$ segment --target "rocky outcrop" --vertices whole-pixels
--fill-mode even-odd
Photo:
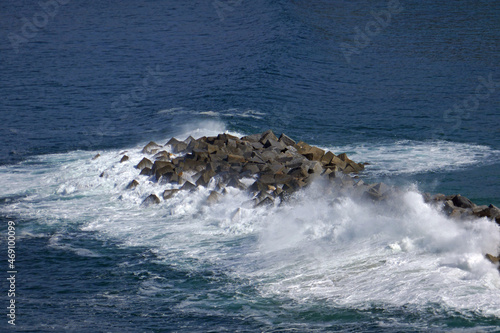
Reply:
[[[472,220],[476,218],[483,218],[485,217],[495,222],[500,225],[500,209],[492,204],[488,205],[477,205],[467,198],[459,194],[453,195],[447,195],[441,194],[431,195],[425,192],[424,197],[426,202],[436,205],[446,214],[451,217],[463,220]],[[488,253],[484,257],[500,269],[500,255],[496,256]]]
[[[371,201],[383,201],[395,194],[398,190],[383,183],[369,184],[356,178],[356,174],[363,171],[365,163],[354,162],[344,153],[338,155],[301,141],[297,142],[282,132],[278,138],[271,129],[264,132],[241,137],[241,138],[225,133],[210,137],[203,137],[196,139],[191,136],[182,141],[172,137],[164,146],[151,141],[141,151],[145,155],[136,166],[140,175],[149,177],[149,181],[157,182],[161,184],[171,184],[178,188],[164,191],[163,199],[167,200],[175,195],[176,191],[191,191],[200,186],[214,188],[206,202],[211,204],[216,203],[225,192],[225,187],[231,187],[252,192],[254,205],[259,206],[280,203],[287,200],[294,192],[308,186],[316,179],[321,179],[332,185],[336,192],[362,198]],[[460,194],[451,195],[423,193],[425,201],[436,205],[449,216],[461,219],[468,219],[476,217],[486,217],[500,224],[500,209],[492,205],[479,206]],[[139,182],[133,180],[126,188],[134,189]],[[120,162],[124,162],[128,158],[125,154]]]
[[[382,183],[369,184],[352,176],[364,170],[364,163],[353,162],[345,153],[338,155],[301,141],[297,142],[283,133],[278,138],[271,129],[262,133],[245,136],[240,138],[229,134],[220,134],[216,136],[197,138],[190,137],[182,141],[172,138],[163,146],[151,141],[141,151],[146,155],[136,166],[140,175],[150,177],[150,181],[178,186],[177,190],[191,191],[200,186],[207,187],[212,186],[221,195],[226,187],[233,187],[253,193],[256,205],[274,202],[277,197],[281,203],[294,192],[308,186],[316,179],[326,180],[339,192],[360,197],[373,201],[385,200],[393,194],[395,189]],[[479,206],[460,194],[447,196],[442,194],[431,195],[426,193],[424,197],[426,201],[436,204],[448,215],[456,218],[486,217],[500,223],[500,209],[494,206]],[[127,188],[133,189],[138,184],[131,182]],[[125,154],[119,162],[125,162],[129,157]],[[215,202],[216,195],[214,193],[208,202]]]
[[[349,174],[356,174],[364,169],[364,165],[350,160],[345,153],[337,156],[333,153],[308,144],[302,141],[296,142],[284,133],[278,137],[270,130],[263,133],[246,136],[239,138],[229,134],[221,134],[211,137],[202,137],[197,139],[190,137],[183,141],[173,138],[163,146],[151,141],[141,150],[146,156],[136,166],[141,175],[149,176],[151,181],[178,185],[180,190],[193,190],[199,186],[209,187],[212,183],[218,194],[212,193],[207,203],[217,202],[225,187],[232,187],[252,192],[255,197],[255,206],[273,204],[278,196],[281,200],[295,191],[308,186],[315,178],[323,178],[341,188],[354,185]],[[363,183],[357,185],[357,192],[366,192],[366,198],[373,200],[383,200],[387,187],[376,184],[372,186]],[[253,180],[252,184],[244,183],[242,179]]]
[[[148,181],[171,185],[163,193],[162,200],[169,200],[181,191],[192,191],[199,187],[206,187],[212,189],[205,201],[207,205],[212,205],[220,201],[230,188],[235,188],[252,193],[252,199],[248,204],[254,207],[264,207],[284,203],[297,191],[309,186],[316,180],[322,180],[331,193],[355,197],[372,202],[387,200],[400,193],[398,189],[382,183],[368,184],[356,176],[369,163],[358,163],[353,161],[344,153],[338,155],[301,141],[297,142],[282,132],[278,138],[271,129],[262,133],[239,137],[224,133],[216,136],[197,138],[190,137],[182,141],[172,137],[164,146],[151,141],[141,151],[145,155],[136,166],[139,176],[148,177]],[[459,194],[451,195],[423,193],[424,200],[438,207],[448,216],[461,219],[487,218],[500,224],[500,209],[493,205],[477,205],[467,198]],[[157,195],[152,194],[143,200],[142,206],[148,206],[162,202]],[[486,253],[486,258],[498,266],[500,257]],[[134,178],[125,188],[132,190],[140,184]],[[125,162],[129,158],[125,154],[119,162]],[[107,177],[104,171],[100,177]]]
[[[443,210],[448,216],[464,219],[487,217],[500,225],[500,209],[492,204],[488,205],[477,205],[467,198],[459,194],[451,195],[438,194],[432,195],[425,193],[424,198],[426,202],[435,204]]]

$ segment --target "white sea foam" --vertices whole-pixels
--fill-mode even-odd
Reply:
[[[195,111],[185,109],[184,107],[172,107],[174,108],[165,109],[158,111],[158,114],[164,114],[169,115],[167,114],[177,115],[191,113]]]
[[[376,175],[384,175],[415,174],[419,173],[455,170],[477,164],[484,163],[497,163],[500,159],[500,151],[494,150],[487,146],[443,141],[421,141],[401,140],[401,141],[378,143],[365,143],[357,145],[337,146],[325,147],[335,153],[347,152],[349,157],[358,162],[368,162],[367,171]]]
[[[175,107],[158,111],[158,114],[163,115],[175,115],[177,116],[183,114],[194,115],[192,116],[202,115],[217,118],[223,118],[221,117],[230,118],[246,118],[261,119],[266,114],[257,110],[247,109],[245,110],[233,108],[222,110],[204,110],[202,111],[190,110],[183,107]]]
[[[207,120],[201,121],[194,122],[188,123],[180,128],[180,129],[174,136],[180,139],[184,139],[191,135],[196,138],[203,136],[212,136],[227,132],[224,123],[216,120],[206,121]],[[235,135],[241,136],[241,134],[237,133],[231,133]]]
[[[65,154],[40,156],[19,165],[0,167],[0,176],[3,184],[1,196],[17,198],[0,206],[3,213],[36,220],[40,224],[58,231],[52,236],[50,245],[85,256],[98,256],[93,250],[69,245],[63,234],[66,226],[85,232],[92,231],[100,237],[118,242],[125,246],[149,247],[164,262],[189,270],[205,269],[208,265],[224,271],[229,275],[247,280],[264,295],[293,298],[300,302],[323,300],[333,305],[362,308],[375,304],[423,307],[432,302],[456,311],[475,311],[500,317],[500,278],[496,267],[483,258],[485,252],[496,253],[500,238],[499,226],[484,219],[472,222],[452,220],[424,202],[419,194],[410,189],[394,201],[380,206],[361,202],[346,197],[333,199],[319,183],[302,192],[297,193],[291,202],[274,208],[250,208],[245,204],[250,198],[246,193],[233,189],[216,205],[206,207],[205,202],[210,189],[200,188],[191,193],[185,192],[154,206],[141,207],[142,200],[153,192],[159,196],[171,185],[152,183],[134,167],[142,158],[141,145],[127,150],[129,161],[120,163],[120,151],[103,151],[98,159],[90,160],[96,152],[73,152]],[[225,130],[220,123],[213,123],[208,128],[198,125],[179,130],[179,138],[195,132],[198,136],[215,134]],[[383,152],[395,154],[406,144],[396,142],[395,147],[365,147],[358,150],[358,156],[377,156]],[[418,150],[428,152],[431,147],[412,144],[408,158]],[[134,178],[141,184],[133,190],[125,190],[126,186]],[[27,225],[24,235],[45,233]],[[400,161],[402,170],[415,168],[415,158],[406,166]],[[144,294],[154,293],[153,286],[143,285]],[[349,151],[351,147],[340,147],[342,151]]]

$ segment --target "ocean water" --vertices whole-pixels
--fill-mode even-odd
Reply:
[[[16,327],[7,323],[7,309],[0,324],[1,331],[46,332],[343,332],[500,331],[500,276],[495,266],[483,258],[485,253],[499,254],[500,232],[497,225],[483,219],[472,222],[453,220],[423,202],[419,192],[461,194],[480,204],[500,204],[500,74],[499,70],[500,4],[494,1],[433,2],[427,1],[168,1],[105,3],[62,1],[0,2],[0,221],[0,246],[4,259],[0,297],[4,309],[8,306],[7,221],[16,222]],[[200,188],[147,208],[140,204],[151,193],[161,194],[167,185],[148,183],[133,166],[142,159],[141,149],[150,139],[164,145],[172,136],[181,139],[225,132],[241,136],[270,129],[338,153],[346,152],[354,161],[370,163],[358,177],[368,182],[382,181],[402,188],[402,196],[387,204],[374,205],[347,197],[336,197],[320,182],[297,194],[289,203],[269,209],[247,207],[248,194],[235,190],[214,206],[203,205],[210,189]],[[124,189],[134,177],[141,184],[132,191]],[[119,164],[124,151],[131,160]]]

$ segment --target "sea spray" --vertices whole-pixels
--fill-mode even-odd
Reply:
[[[287,210],[275,210],[267,216],[268,224],[260,233],[259,248],[262,258],[257,259],[259,269],[266,278],[263,288],[266,292],[291,296],[299,301],[310,299],[327,299],[334,304],[355,307],[373,303],[386,303],[395,306],[411,305],[417,307],[423,307],[435,302],[451,308],[468,310],[479,298],[485,312],[499,314],[488,302],[496,302],[500,280],[494,266],[484,259],[484,251],[495,251],[500,238],[498,227],[493,223],[485,219],[472,222],[456,221],[443,215],[433,207],[425,203],[419,193],[408,191],[398,201],[376,205],[347,198],[343,198],[333,203],[329,199],[315,197],[314,189],[304,191],[303,201],[296,203]]]
[[[298,302],[320,301],[330,305],[362,310],[375,304],[391,307],[409,306],[418,310],[437,303],[441,308],[461,312],[478,311],[483,314],[499,316],[500,279],[496,268],[484,258],[484,252],[494,252],[500,241],[498,226],[485,218],[472,221],[459,221],[446,217],[436,208],[424,202],[420,194],[411,189],[403,190],[397,199],[377,204],[343,195],[336,195],[324,184],[318,182],[296,193],[287,201],[280,205],[253,208],[246,203],[252,198],[247,192],[233,189],[219,202],[211,206],[204,204],[210,188],[198,188],[192,192],[184,192],[155,206],[141,207],[143,198],[152,193],[159,195],[170,185],[142,181],[133,191],[124,189],[129,181],[137,175],[136,165],[142,158],[140,146],[126,150],[130,160],[120,164],[122,150],[103,151],[98,159],[92,160],[96,152],[74,152],[36,157],[22,164],[0,168],[4,181],[4,195],[15,199],[2,205],[2,213],[15,215],[22,219],[36,218],[38,223],[26,228],[33,234],[67,228],[93,233],[97,238],[116,242],[125,247],[146,247],[163,263],[185,271],[201,272],[210,267],[232,278],[245,280],[264,297],[290,298]],[[99,256],[94,251],[65,244],[68,240],[56,233],[50,245],[84,256]]]

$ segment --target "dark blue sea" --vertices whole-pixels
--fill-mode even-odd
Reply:
[[[484,258],[485,253],[499,254],[500,227],[484,218],[473,221],[454,220],[423,201],[420,192],[462,194],[478,204],[500,204],[500,1],[355,1],[299,0],[119,1],[27,0],[0,2],[0,185],[1,331],[44,332],[500,332],[500,277],[496,267]],[[200,188],[147,208],[140,204],[151,193],[161,194],[166,186],[145,181],[134,167],[142,158],[141,148],[151,140],[163,145],[171,138],[199,137],[225,132],[240,136],[262,132],[269,129],[369,164],[358,177],[369,183],[381,181],[402,188],[400,199],[376,207],[345,196],[334,201],[321,195],[314,185],[296,194],[294,202],[266,209],[245,207],[249,194],[235,190],[214,206],[203,205],[209,190]],[[15,267],[8,267],[9,221],[15,228]],[[15,270],[15,296],[9,295],[11,269]],[[141,183],[134,191],[124,188],[134,178]],[[13,323],[7,308],[13,299],[16,305]],[[131,159],[123,164],[119,162],[124,153]]]

